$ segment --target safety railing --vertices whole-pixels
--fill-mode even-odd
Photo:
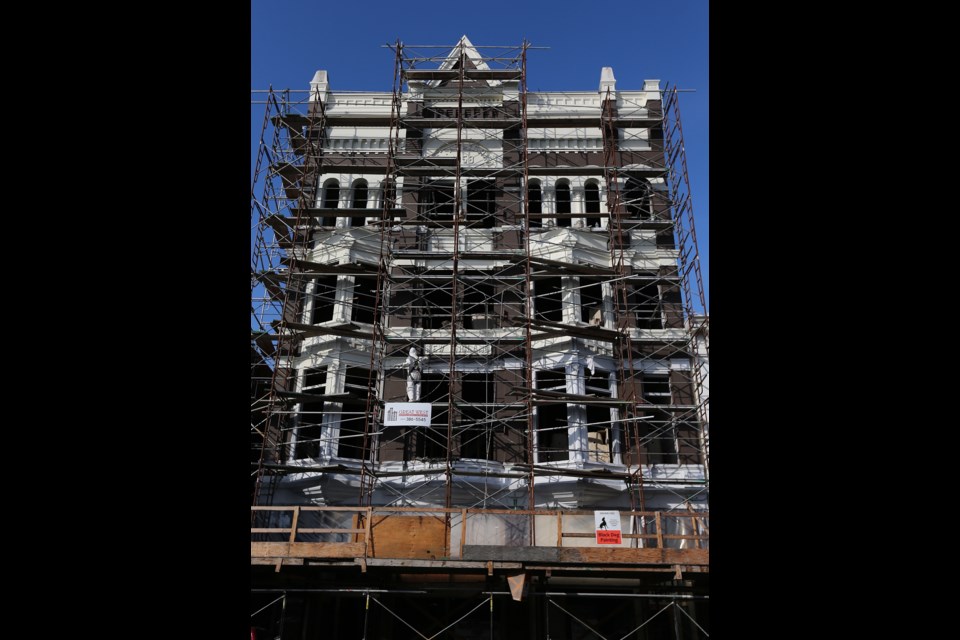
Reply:
[[[498,547],[552,547],[566,549],[593,547],[617,550],[657,549],[666,550],[709,550],[709,513],[705,511],[619,511],[621,525],[619,541],[611,542],[609,527],[600,544],[593,510],[536,510],[398,507],[266,506],[252,508],[253,555],[257,557],[278,557],[401,558],[434,560],[469,559],[471,549]]]

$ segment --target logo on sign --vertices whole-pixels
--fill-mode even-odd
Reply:
[[[429,426],[431,422],[432,405],[428,403],[386,403],[385,410],[385,417],[384,426]]]
[[[619,511],[594,511],[595,523],[595,538],[597,544],[622,544],[622,537],[620,523],[620,516]]]

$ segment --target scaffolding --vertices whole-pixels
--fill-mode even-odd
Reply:
[[[644,510],[644,488],[654,464],[698,465],[706,489],[704,358],[697,357],[696,341],[706,346],[706,316],[676,88],[635,99],[608,91],[597,104],[560,117],[541,107],[545,96],[526,91],[528,45],[480,49],[463,40],[452,48],[394,44],[393,90],[388,94],[335,93],[341,103],[389,103],[389,114],[327,108],[324,81],[313,82],[311,92],[269,90],[251,194],[253,321],[252,344],[259,377],[271,372],[254,399],[252,429],[258,444],[256,504],[269,504],[274,481],[288,473],[291,460],[338,461],[337,469],[356,474],[357,504],[369,506],[386,479],[405,473],[432,487],[416,501],[447,506],[535,507],[538,480],[597,475],[624,483],[632,509]],[[407,358],[413,348],[422,371],[419,400],[433,405],[431,425],[418,431],[383,426],[384,403],[406,400]],[[599,129],[603,150],[566,154],[560,165],[548,149],[529,150],[528,131],[573,126]],[[342,147],[329,136],[335,127],[388,127],[385,152]],[[478,476],[476,465],[457,464],[464,460],[509,462],[495,491],[473,485],[467,493],[481,500],[464,503],[454,484]],[[365,358],[348,366],[309,354],[310,344],[334,336]],[[379,184],[332,186],[320,178],[346,172],[382,175]],[[575,199],[564,176],[596,176]],[[557,180],[552,199],[539,186],[548,176]],[[337,246],[352,242],[348,260],[337,259]],[[324,470],[324,464],[296,464],[292,470]],[[383,462],[420,462],[401,471]],[[414,504],[393,487],[395,504]],[[606,194],[607,216],[600,214],[601,192]],[[304,367],[308,357],[327,366]],[[611,363],[596,374],[597,362]]]
[[[250,624],[270,639],[299,630],[292,619],[295,615],[308,636],[321,635],[326,638],[356,637],[362,629],[362,638],[400,637],[441,638],[501,638],[523,636],[531,638],[598,638],[602,640],[664,638],[697,638],[710,637],[702,625],[707,595],[666,591],[662,593],[640,594],[622,594],[614,600],[609,593],[589,591],[567,592],[550,590],[531,594],[527,606],[532,615],[516,606],[509,591],[466,589],[299,588],[295,589],[259,589],[254,592],[255,609]],[[348,610],[354,615],[316,615],[334,609]],[[447,635],[454,627],[457,634]],[[418,636],[410,636],[407,630],[411,630]]]
[[[476,47],[465,37],[453,46],[386,45],[394,58],[390,92],[332,91],[325,72],[318,71],[307,91],[268,89],[254,94],[264,113],[251,190],[251,421],[254,564],[348,567],[429,571],[534,572],[529,637],[578,637],[585,629],[600,637],[701,637],[704,612],[680,602],[701,586],[708,558],[708,324],[679,111],[679,90],[650,80],[639,91],[617,91],[604,69],[600,92],[530,92],[527,87],[529,45]],[[454,623],[505,634],[517,621],[506,616],[494,624],[495,591],[477,592],[448,617],[410,621],[402,590],[374,591],[359,583],[348,595],[365,595],[364,635],[371,605],[407,627],[440,636]],[[572,593],[547,590],[551,573],[579,576],[596,570],[623,577],[658,575],[658,594],[579,593],[622,598],[616,606],[640,620],[597,618],[588,605],[563,600]],[[593,553],[594,521],[592,509],[618,509],[624,521],[621,555]],[[282,633],[290,612],[286,586],[280,598],[267,589],[253,616],[277,614],[269,633]],[[429,404],[430,423],[415,427],[387,424],[387,406]],[[659,597],[642,606],[626,600]]]

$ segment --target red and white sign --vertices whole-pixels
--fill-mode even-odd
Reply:
[[[431,422],[432,405],[429,403],[385,403],[384,426],[429,426]]]
[[[596,542],[598,544],[622,544],[622,540],[619,511],[594,511]]]

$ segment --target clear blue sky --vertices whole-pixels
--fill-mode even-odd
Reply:
[[[407,44],[454,44],[465,33],[475,45],[513,45],[526,38],[532,45],[550,47],[528,53],[528,89],[533,90],[597,90],[602,66],[613,66],[618,89],[640,89],[648,78],[696,92],[683,95],[680,105],[704,282],[709,303],[708,233],[709,227],[709,131],[708,0],[638,0],[609,4],[581,0],[519,1],[490,0],[472,3],[365,0],[354,2],[326,0],[252,0],[251,89],[282,88],[307,89],[316,69],[327,69],[332,90],[365,90],[388,91],[392,89],[393,54],[380,46],[398,39]],[[263,116],[262,105],[253,105],[251,121],[252,136],[258,136]]]

